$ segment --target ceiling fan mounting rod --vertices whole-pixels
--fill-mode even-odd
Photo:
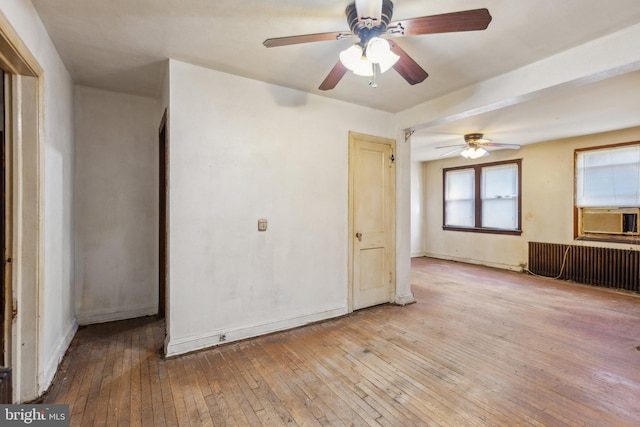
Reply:
[[[358,35],[361,40],[357,43],[362,47],[364,51],[366,51],[366,47],[368,43],[373,37],[379,37],[386,32],[380,27],[374,27],[372,28],[365,28],[359,31]]]
[[[372,74],[369,81],[369,86],[372,88],[377,88],[378,86],[377,81],[377,77],[379,68],[379,64],[372,64]]]

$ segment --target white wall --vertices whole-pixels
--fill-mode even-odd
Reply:
[[[170,264],[169,271],[170,315],[167,354],[176,354],[219,343],[221,333],[229,341],[343,314],[347,312],[348,131],[353,131],[391,138],[395,136],[394,115],[170,60]],[[268,231],[257,232],[258,218],[268,218]]]
[[[404,305],[415,302],[411,287],[411,209],[411,154],[409,136],[404,130],[398,128],[396,119],[397,138],[396,151],[396,287],[395,304]]]
[[[411,252],[411,257],[424,256],[424,205],[424,189],[423,162],[413,161],[411,163]]]
[[[31,3],[25,0],[3,0],[0,4],[0,11],[44,71],[38,82],[41,119],[38,150],[40,156],[39,175],[40,195],[39,253],[38,290],[30,293],[29,298],[19,301],[19,315],[30,312],[33,307],[38,314],[37,331],[25,328],[21,333],[21,343],[16,343],[18,347],[28,346],[37,348],[37,371],[23,372],[19,362],[14,368],[14,374],[18,381],[16,394],[19,401],[34,398],[48,387],[75,331],[73,292],[73,181],[74,168],[73,149],[73,83],[45,29]],[[14,287],[20,288],[19,278],[14,277]],[[32,344],[38,339],[37,347]]]
[[[161,117],[158,112],[158,103],[155,99],[109,92],[76,85],[75,102],[76,161],[75,194],[75,225],[76,309],[78,323],[85,324],[130,318],[157,313],[158,300],[158,129]]]
[[[425,202],[426,216],[424,231],[425,247],[428,256],[480,264],[515,270],[520,270],[528,261],[527,245],[529,241],[613,247],[638,250],[636,246],[625,244],[606,244],[598,242],[574,242],[573,237],[573,205],[574,149],[640,140],[640,127],[625,130],[524,146],[518,151],[505,150],[493,152],[490,158],[484,158],[480,163],[509,159],[522,158],[522,236],[516,236],[473,233],[442,230],[442,168],[471,163],[460,157],[424,163]]]

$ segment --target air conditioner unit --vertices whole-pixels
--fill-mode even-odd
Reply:
[[[638,219],[640,212],[640,208],[581,208],[581,226],[582,234],[593,234],[638,235]]]

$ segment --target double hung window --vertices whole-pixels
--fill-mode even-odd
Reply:
[[[507,234],[521,234],[521,160],[509,161],[444,169],[443,228],[448,230],[485,232]]]

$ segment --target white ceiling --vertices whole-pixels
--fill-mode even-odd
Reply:
[[[78,84],[139,95],[158,96],[166,59],[172,58],[226,72],[395,113],[402,112],[511,72],[640,24],[640,0],[395,0],[394,20],[487,7],[493,18],[487,30],[400,38],[395,41],[430,74],[422,84],[410,86],[393,69],[381,76],[378,89],[368,88],[368,78],[347,74],[333,91],[323,92],[316,89],[338,60],[338,53],[354,42],[349,40],[321,42],[267,49],[261,44],[266,38],[323,32],[348,30],[344,12],[348,0],[32,0],[70,73]],[[610,78],[582,79],[580,84],[549,84],[549,90],[537,90],[535,95],[488,111],[457,115],[446,120],[425,119],[425,126],[418,123],[412,141],[414,160],[436,159],[442,152],[431,147],[462,141],[463,133],[482,132],[493,141],[522,144],[640,125],[640,76],[640,45],[638,41],[633,54],[636,61],[615,62]],[[592,58],[606,69],[607,54]],[[563,69],[547,70],[562,76]]]
[[[412,138],[412,160],[429,160],[458,155],[459,151],[451,153],[451,150],[435,148],[464,143],[464,134],[480,131],[494,142],[525,145],[534,143],[597,133],[640,126],[640,71],[636,71],[587,84],[566,88],[557,88],[542,96],[503,108],[464,117],[460,119],[430,126],[416,131]]]

